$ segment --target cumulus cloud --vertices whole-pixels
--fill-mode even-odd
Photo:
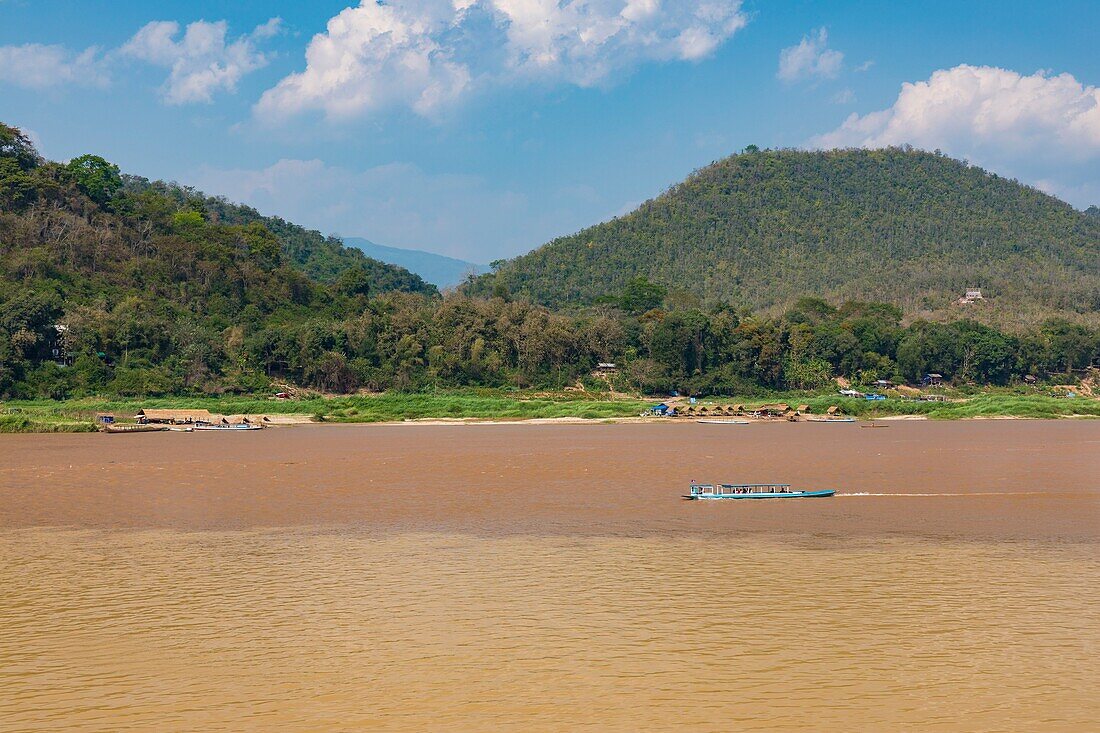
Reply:
[[[38,90],[72,85],[77,86],[105,86],[108,79],[98,48],[92,47],[80,53],[74,53],[59,45],[24,44],[0,46],[0,83],[6,83],[25,88]]]
[[[273,18],[250,33],[229,41],[226,21],[189,23],[179,40],[180,24],[174,21],[153,21],[141,28],[121,49],[122,54],[171,70],[162,90],[164,98],[169,104],[183,104],[197,102],[211,102],[217,91],[234,91],[240,78],[268,64],[268,56],[257,49],[257,43],[278,33],[281,27],[281,19]]]
[[[1084,86],[1067,72],[1053,77],[1041,71],[1027,77],[1002,68],[961,65],[950,69],[937,71],[926,81],[903,84],[899,95],[890,108],[861,116],[853,113],[837,130],[814,139],[813,144],[819,147],[863,146],[877,147],[907,143],[920,147],[966,151],[987,148],[1020,152],[1059,152],[1074,155],[1094,155],[1100,151],[1100,90],[1093,86]]]
[[[363,236],[386,245],[427,250],[482,263],[524,251],[567,232],[574,231],[602,217],[618,205],[604,199],[602,193],[586,186],[572,186],[541,193],[536,206],[529,195],[496,186],[477,175],[429,172],[409,163],[397,162],[361,169],[329,165],[320,160],[282,159],[262,169],[221,169],[204,166],[187,177],[187,182],[207,192],[219,194],[307,226],[348,236]]]
[[[828,37],[826,28],[822,28],[803,37],[799,44],[782,49],[779,56],[778,78],[784,81],[791,82],[815,77],[826,78],[834,78],[839,74],[843,61],[843,53],[828,48]]]
[[[614,73],[647,61],[696,61],[708,56],[747,22],[738,0],[411,0],[393,5],[364,0],[361,5],[343,10],[329,21],[325,32],[314,36],[306,51],[306,69],[287,77],[263,95],[256,108],[262,118],[286,116],[317,109],[334,118],[354,116],[392,107],[407,107],[426,117],[475,88],[536,81],[591,86],[606,82]]]
[[[1100,88],[1084,85],[1068,73],[1054,75],[1041,71],[1028,76],[997,67],[962,65],[934,72],[928,80],[905,84],[891,107],[863,115],[851,114],[838,129],[811,139],[812,148],[869,147],[909,144],[926,149],[940,149],[954,156],[966,158],[1007,175],[1015,175],[1078,203],[1099,183],[1094,160],[1100,153]]]

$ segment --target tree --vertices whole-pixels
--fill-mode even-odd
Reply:
[[[20,170],[29,170],[38,166],[42,163],[42,159],[28,136],[17,128],[0,123],[0,159],[8,159],[13,160]]]
[[[78,187],[90,198],[98,203],[103,204],[110,200],[123,185],[122,178],[118,166],[111,163],[99,156],[88,154],[72,159],[65,167],[72,175]]]
[[[639,314],[660,307],[667,293],[664,287],[650,282],[645,276],[635,278],[629,282],[623,291],[619,299],[620,307],[628,313]]]

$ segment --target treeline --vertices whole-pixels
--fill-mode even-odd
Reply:
[[[879,300],[901,306],[909,315],[947,310],[967,287],[980,287],[993,299],[974,315],[990,323],[1032,322],[1061,313],[1084,323],[1100,309],[1100,219],[1037,190],[942,155],[908,149],[808,151],[784,150],[764,151],[751,149],[707,166],[629,214],[555,240],[523,256],[503,263],[472,285],[471,292],[485,295],[500,289],[552,307],[592,303],[638,276],[695,294],[708,304],[730,301],[773,312],[788,307],[804,294],[814,294],[834,300]]]
[[[616,362],[615,388],[709,394],[823,388],[839,375],[864,384],[880,378],[914,381],[927,372],[938,372],[958,383],[1006,384],[1030,374],[1064,373],[1096,363],[1100,346],[1098,329],[1055,318],[1023,332],[1008,333],[973,322],[902,324],[902,311],[895,305],[854,301],[835,306],[821,299],[801,299],[780,316],[755,313],[741,301],[704,299],[688,289],[670,290],[639,277],[579,308],[557,312],[513,294],[498,280],[486,295],[443,295],[403,270],[345,253],[338,242],[280,220],[179,187],[123,177],[116,167],[98,156],[82,156],[64,165],[44,161],[21,132],[0,124],[0,398],[64,398],[95,394],[126,395],[257,393],[284,382],[339,394],[363,388],[413,390],[466,386],[557,388],[583,381],[595,389],[611,386],[592,374],[598,362]]]
[[[901,311],[888,304],[851,302],[835,307],[818,299],[804,299],[782,317],[766,318],[727,306],[680,310],[659,307],[635,314],[611,304],[568,315],[498,297],[484,299],[455,294],[444,297],[392,292],[361,302],[354,314],[318,313],[280,322],[246,318],[220,328],[171,321],[124,306],[107,313],[85,308],[55,313],[30,300],[18,314],[24,319],[13,332],[12,303],[5,306],[0,327],[12,348],[0,374],[0,392],[11,397],[69,397],[90,394],[146,395],[257,392],[284,381],[338,394],[359,390],[415,390],[467,386],[559,388],[580,381],[597,390],[610,386],[591,375],[598,362],[615,361],[620,369],[613,386],[653,393],[677,390],[687,394],[753,394],[768,390],[829,388],[834,377],[842,376],[862,385],[881,379],[916,382],[927,372],[938,372],[955,383],[1009,384],[1027,375],[1047,376],[1089,366],[1100,358],[1100,331],[1056,319],[1026,334],[1007,334],[974,322],[900,324]],[[57,319],[67,322],[60,339],[72,365],[59,366],[24,334],[47,333]]]

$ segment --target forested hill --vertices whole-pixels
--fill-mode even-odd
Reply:
[[[139,176],[123,175],[124,191],[133,194],[155,193],[176,202],[178,208],[199,211],[211,222],[236,225],[261,224],[279,240],[284,254],[290,263],[317,281],[328,283],[336,281],[342,273],[350,269],[366,269],[378,292],[395,290],[430,293],[435,291],[435,287],[404,267],[390,264],[368,256],[358,248],[345,246],[338,237],[325,237],[319,232],[288,222],[278,216],[264,216],[251,207],[230,202],[221,197],[210,197],[189,187],[160,181],[152,182]]]
[[[20,130],[0,124],[0,393],[53,357],[84,359],[82,368],[69,372],[88,379],[117,366],[121,386],[131,374],[136,382],[124,388],[139,393],[204,383],[216,372],[229,384],[233,373],[255,375],[237,362],[242,353],[263,353],[267,341],[281,337],[289,325],[301,326],[308,336],[305,354],[333,349],[335,336],[310,324],[360,315],[381,295],[398,290],[434,297],[436,289],[408,271],[373,260],[293,224],[170,186],[123,180],[118,168],[98,156],[84,155],[64,165],[43,160]],[[309,270],[323,270],[324,278],[308,276]],[[52,393],[48,387],[31,387],[31,392]]]
[[[710,303],[725,301],[761,308],[789,305],[801,296],[888,301],[912,313],[949,308],[968,286],[979,286],[992,302],[1013,311],[1090,313],[1100,310],[1100,218],[1084,214],[1056,198],[942,155],[894,148],[881,150],[791,151],[748,151],[707,166],[630,214],[559,239],[511,261],[480,280],[475,290],[525,295],[543,304],[588,303],[619,292],[637,276],[672,290],[681,289]]]

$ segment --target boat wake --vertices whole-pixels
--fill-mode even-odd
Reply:
[[[986,496],[1031,495],[1045,494],[1049,492],[1033,491],[998,491],[996,492],[972,492],[962,493],[958,492],[952,493],[939,492],[915,493],[890,493],[860,492],[836,493],[836,497],[963,497]]]

